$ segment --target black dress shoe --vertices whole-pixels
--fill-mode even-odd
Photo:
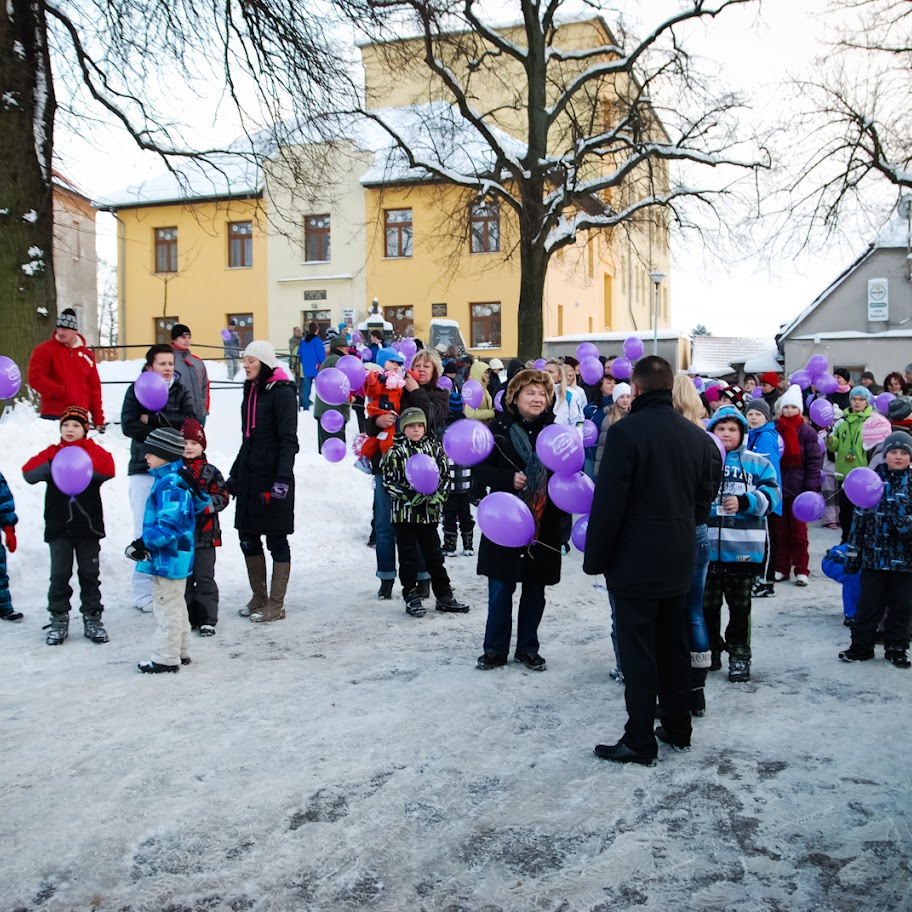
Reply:
[[[594,749],[595,755],[602,759],[618,763],[632,763],[651,767],[657,764],[655,757],[648,756],[635,751],[623,742],[618,742],[617,744],[611,745],[598,744]]]
[[[137,668],[142,673],[154,674],[163,673],[175,673],[179,671],[181,665],[169,665],[161,664],[150,660],[138,663]]]
[[[655,730],[655,735],[658,740],[665,744],[669,745],[674,751],[681,752],[689,752],[691,749],[690,742],[686,743],[673,739],[669,733],[665,730],[663,726],[658,726]]]

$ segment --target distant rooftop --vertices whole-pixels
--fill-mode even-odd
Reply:
[[[713,336],[699,335],[693,338],[692,361],[706,371],[716,371],[728,368],[734,363],[743,363],[752,357],[766,353],[775,348],[775,340],[770,338]]]

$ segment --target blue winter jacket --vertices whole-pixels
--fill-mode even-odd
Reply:
[[[147,500],[144,514],[142,539],[150,553],[150,558],[136,565],[139,572],[170,579],[185,579],[192,574],[193,569],[196,516],[212,504],[209,496],[200,492],[192,493],[184,479],[178,473],[183,467],[182,459],[150,470],[153,485]]]
[[[740,565],[763,565],[765,558],[767,531],[767,518],[781,502],[781,492],[774,468],[765,457],[748,450],[746,438],[747,426],[744,418],[734,407],[723,407],[716,412],[708,427],[710,432],[719,421],[733,418],[739,422],[744,433],[741,445],[727,454],[721,485],[711,508],[708,521],[710,552],[710,562]],[[722,514],[722,497],[737,496],[742,505],[736,514]]]
[[[821,569],[827,577],[841,584],[844,614],[845,618],[855,618],[858,599],[860,595],[860,572],[850,573],[846,570],[846,552],[849,544],[845,543],[835,546],[827,551],[821,563]]]
[[[764,456],[772,465],[776,473],[776,477],[781,491],[782,485],[779,445],[779,435],[774,422],[771,421],[756,429],[749,430],[747,446],[748,450]],[[782,506],[781,501],[772,512],[776,515],[782,515]]]
[[[881,464],[874,470],[884,482],[882,499],[873,507],[867,508],[855,507],[850,532],[848,537],[850,569],[854,562],[867,570],[912,573],[912,469],[897,471],[889,470],[885,464]],[[856,555],[854,561],[850,558],[853,551]]]
[[[0,528],[7,526],[14,526],[18,523],[18,518],[15,512],[15,506],[13,496],[9,487],[2,474],[0,474]]]
[[[326,355],[325,345],[319,336],[308,336],[299,344],[297,352],[302,376],[306,378],[315,378]]]

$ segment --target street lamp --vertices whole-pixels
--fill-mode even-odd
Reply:
[[[649,273],[649,277],[655,286],[654,311],[654,328],[653,355],[658,355],[658,326],[659,304],[659,287],[661,283],[666,277],[667,273],[656,271]]]

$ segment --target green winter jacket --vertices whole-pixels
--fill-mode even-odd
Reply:
[[[393,445],[381,462],[382,483],[389,493],[392,501],[392,519],[394,523],[437,524],[440,520],[443,504],[446,500],[449,483],[449,471],[447,459],[441,443],[436,437],[427,435],[418,442],[412,442],[402,434],[397,434]],[[406,476],[406,464],[410,457],[419,453],[426,454],[436,461],[439,473],[438,487],[434,494],[428,495],[418,493],[410,484]]]
[[[852,469],[868,466],[868,459],[862,442],[862,424],[873,413],[872,406],[867,406],[861,413],[847,411],[841,421],[837,423],[827,438],[827,450],[836,454],[835,463],[835,472],[837,479],[843,479]]]

